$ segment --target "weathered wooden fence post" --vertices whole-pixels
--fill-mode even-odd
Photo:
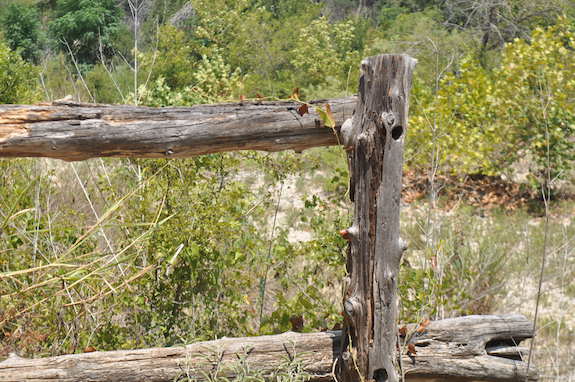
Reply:
[[[365,59],[362,63],[358,98],[354,116],[342,126],[343,143],[349,154],[351,184],[350,197],[355,204],[353,226],[341,233],[350,242],[347,265],[349,284],[344,296],[345,331],[344,337],[345,349],[342,355],[341,376],[344,381],[361,381],[394,382],[398,380],[397,366],[399,355],[397,349],[398,275],[401,256],[404,248],[399,235],[399,216],[404,137],[407,125],[408,101],[412,75],[416,60],[406,55],[380,55]]]

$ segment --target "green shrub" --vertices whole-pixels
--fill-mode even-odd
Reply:
[[[510,219],[503,215],[495,219],[486,218],[473,214],[472,210],[461,209],[447,218],[439,216],[429,220],[429,213],[441,213],[424,210],[409,218],[404,224],[403,233],[410,246],[404,257],[400,273],[401,317],[406,322],[418,321],[421,316],[437,319],[473,314],[488,314],[495,308],[496,297],[502,295],[505,278],[503,270],[507,267],[513,251],[522,237],[517,233],[522,227],[514,227],[508,223]]]
[[[501,135],[509,137],[509,142],[504,153],[512,158],[528,154],[536,164],[529,170],[534,184],[542,184],[547,182],[547,169],[550,179],[564,178],[572,168],[575,157],[575,146],[573,142],[575,135],[575,104],[572,100],[575,96],[575,29],[567,18],[561,18],[556,25],[546,29],[538,28],[533,31],[531,41],[517,40],[507,45],[503,53],[501,66],[496,72],[495,83],[491,107],[497,111],[497,127]]]
[[[84,64],[95,64],[100,57],[100,51],[104,57],[112,55],[114,42],[122,37],[121,33],[123,29],[122,20],[122,11],[116,1],[112,0],[58,0],[55,11],[56,18],[49,25],[51,35],[56,45],[66,54],[70,53],[74,55],[75,59]]]
[[[457,70],[449,73],[441,78],[436,92],[420,82],[415,82],[414,93],[415,103],[410,121],[411,129],[407,156],[413,166],[428,162],[435,150],[437,158],[447,171],[461,174],[478,173],[493,175],[509,172],[518,159],[526,157],[532,161],[529,171],[534,185],[545,183],[546,168],[550,169],[550,179],[556,179],[565,176],[572,167],[575,156],[575,146],[572,141],[575,131],[575,107],[572,101],[575,91],[575,55],[574,51],[575,35],[572,28],[566,19],[561,19],[557,25],[544,29],[534,29],[530,42],[518,39],[507,45],[503,51],[501,65],[490,72],[482,67],[476,57],[468,56],[458,64]]]
[[[41,41],[42,37],[40,29],[40,17],[35,7],[14,3],[7,6],[0,20],[4,34],[4,37],[11,50],[16,51],[27,61],[37,63],[41,52]]]
[[[0,104],[27,103],[31,103],[38,99],[38,69],[31,64],[25,61],[15,52],[11,51],[4,42],[0,40]]]

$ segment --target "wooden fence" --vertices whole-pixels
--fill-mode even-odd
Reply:
[[[241,150],[302,150],[312,147],[342,144],[346,150],[350,166],[350,196],[354,204],[353,226],[342,230],[342,234],[349,243],[346,286],[343,303],[344,331],[305,334],[289,333],[273,336],[227,339],[170,348],[89,353],[37,359],[24,359],[14,355],[0,363],[0,381],[170,381],[187,377],[198,380],[208,379],[214,369],[227,378],[235,375],[231,364],[239,359],[269,376],[285,358],[299,357],[305,371],[318,380],[395,382],[401,380],[469,380],[518,381],[537,380],[537,370],[523,361],[527,351],[517,345],[533,335],[533,325],[522,316],[473,316],[408,326],[399,331],[397,324],[398,304],[397,289],[400,260],[406,245],[399,236],[399,213],[404,140],[407,129],[409,93],[415,60],[405,55],[381,55],[362,60],[358,97],[313,101],[303,109],[300,101],[274,102],[262,101],[188,107],[155,108],[72,103],[64,101],[34,106],[0,105],[0,157],[47,157],[73,161],[101,157],[178,158],[217,152]]]

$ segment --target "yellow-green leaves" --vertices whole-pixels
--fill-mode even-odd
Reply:
[[[429,163],[432,156],[452,172],[494,174],[501,173],[519,158],[528,157],[534,162],[530,168],[532,179],[540,181],[545,168],[550,167],[552,177],[561,176],[572,166],[575,150],[570,140],[574,134],[575,116],[575,48],[574,30],[565,19],[560,19],[556,25],[547,29],[535,28],[530,41],[517,39],[504,48],[500,66],[491,71],[484,69],[476,58],[470,55],[461,62],[457,70],[444,76],[439,83],[439,89],[434,93],[428,88],[416,83],[413,91],[416,104],[410,122],[412,130],[407,158],[412,163]]]
[[[531,170],[532,181],[541,183],[548,169],[550,178],[561,177],[572,167],[575,156],[575,148],[571,140],[575,133],[572,127],[575,123],[575,104],[573,100],[575,96],[575,30],[566,18],[560,18],[557,24],[546,29],[538,28],[534,30],[530,41],[516,40],[504,48],[501,66],[495,73],[495,80],[499,85],[494,89],[493,96],[496,100],[498,122],[503,126],[511,127],[511,144],[514,146],[509,148],[509,154],[530,155],[535,163]]]
[[[356,69],[360,60],[359,52],[353,46],[355,31],[355,25],[353,21],[349,20],[338,23],[332,24],[324,16],[313,21],[306,27],[298,32],[298,38],[292,53],[292,62],[298,74],[308,82],[314,84],[325,82],[328,77],[335,78],[348,75],[350,68]]]
[[[334,117],[329,104],[326,104],[324,109],[320,106],[315,106],[315,110],[320,117],[324,125],[325,126],[333,129],[336,126]]]
[[[36,101],[38,97],[38,83],[37,79],[38,69],[34,66],[26,62],[15,52],[11,51],[5,43],[0,40],[0,103],[6,104],[19,103],[32,103]]]
[[[463,173],[481,172],[486,173],[494,173],[500,164],[497,150],[503,138],[494,125],[494,112],[490,104],[490,94],[493,88],[492,80],[488,72],[482,68],[474,58],[468,56],[462,62],[458,71],[444,77],[440,83],[440,87],[436,94],[416,83],[413,92],[421,106],[416,109],[410,120],[412,131],[408,151],[413,153],[407,157],[413,163],[429,163],[433,151],[437,160],[451,171]]]

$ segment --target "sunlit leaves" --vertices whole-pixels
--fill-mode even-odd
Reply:
[[[555,26],[545,29],[539,28],[535,29],[530,42],[518,39],[504,49],[501,68],[496,73],[496,80],[499,85],[493,92],[493,105],[498,111],[498,119],[502,127],[506,125],[513,126],[512,137],[513,147],[509,149],[510,154],[529,154],[535,162],[531,172],[532,180],[541,183],[548,168],[550,178],[562,177],[571,168],[575,159],[575,146],[572,142],[575,132],[575,81],[575,30],[566,18],[561,18]]]
[[[324,109],[320,106],[315,106],[315,110],[320,117],[321,120],[324,126],[331,128],[335,128],[335,120],[329,104],[326,104]]]
[[[36,77],[38,72],[37,68],[23,60],[17,53],[12,51],[0,40],[0,103],[6,104],[17,103],[30,103],[35,101],[38,95],[37,90],[38,85]]]
[[[296,71],[303,81],[313,84],[325,82],[328,77],[344,77],[351,69],[356,70],[361,55],[353,46],[356,30],[352,19],[331,25],[325,16],[312,21],[307,27],[299,31],[296,45],[292,53],[292,63]]]
[[[423,163],[433,156],[451,171],[461,173],[499,174],[507,169],[519,159],[527,157],[535,164],[530,167],[532,180],[540,182],[544,169],[549,167],[553,178],[564,175],[575,158],[574,146],[569,139],[574,135],[575,109],[573,99],[575,92],[575,52],[573,48],[573,31],[566,20],[562,19],[556,26],[546,29],[535,29],[530,42],[518,39],[505,47],[500,66],[492,71],[485,70],[474,56],[469,56],[460,63],[458,69],[442,78],[439,84],[439,89],[435,94],[417,82],[413,92],[418,104],[411,118],[412,133],[410,140],[415,146],[408,147],[409,159],[414,163]]]

